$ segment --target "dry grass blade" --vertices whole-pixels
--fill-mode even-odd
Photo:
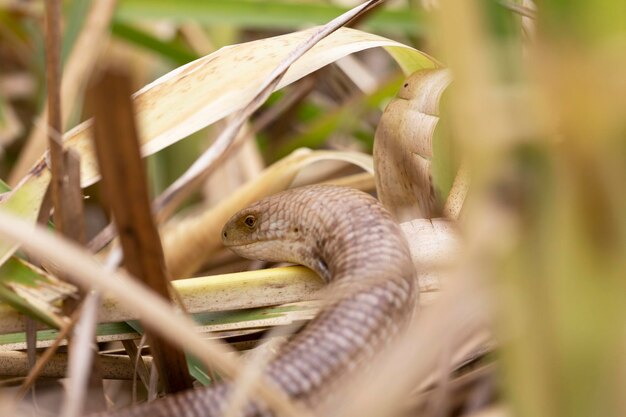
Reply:
[[[323,286],[322,280],[312,271],[304,267],[292,266],[178,280],[171,283],[189,313],[228,311],[262,307],[297,302],[314,298]],[[457,226],[453,222],[443,219],[417,219],[400,225],[410,246],[412,260],[418,272],[418,282],[422,304],[429,304],[445,284],[449,270],[459,256],[463,247],[462,238]],[[114,297],[105,297],[99,314],[100,322],[116,322],[137,319],[135,312]],[[24,326],[18,314],[14,311],[5,308],[0,310],[0,334],[14,333],[24,331]]]
[[[137,375],[145,387],[149,386],[151,375],[148,367],[146,358],[142,357],[139,349],[133,340],[123,340],[122,343],[130,361],[133,364],[131,368],[133,371],[133,386],[132,391],[133,403],[137,402],[136,401]],[[144,333],[139,342],[142,347],[146,338]]]
[[[20,244],[25,251],[53,262],[63,271],[85,286],[89,286],[98,291],[113,293],[121,302],[126,304],[152,329],[188,351],[210,367],[214,367],[226,376],[235,377],[240,374],[240,368],[236,359],[229,355],[226,347],[211,341],[203,339],[196,334],[193,323],[179,313],[164,301],[140,284],[127,273],[107,271],[88,254],[75,245],[64,239],[52,235],[40,227],[29,224],[13,216],[0,212],[0,234],[7,240]],[[255,384],[254,391],[274,410],[286,416],[301,416],[309,414],[295,405],[281,392],[263,380],[259,384]],[[136,299],[141,299],[142,303],[137,303]]]
[[[102,183],[116,223],[124,256],[124,267],[165,300],[170,300],[170,289],[159,235],[152,217],[147,186],[148,182],[140,152],[138,135],[130,93],[130,77],[121,71],[107,70],[91,88],[88,97],[88,103],[94,115],[94,136],[100,170],[102,174]],[[187,371],[186,361],[183,351],[176,348],[162,338],[155,335],[149,336],[154,358],[167,393],[181,391],[191,388],[191,380]]]
[[[414,396],[407,405],[407,409],[419,415],[430,416],[436,415],[446,409],[453,413],[459,409],[463,409],[463,415],[471,414],[473,410],[482,409],[486,403],[490,403],[493,399],[488,391],[496,382],[498,378],[496,366],[491,362],[466,371],[461,372],[459,376],[451,376],[450,380],[446,386],[434,386]]]
[[[133,95],[137,111],[136,115],[142,134],[142,151],[144,155],[152,154],[225,117],[240,109],[253,98],[259,86],[275,66],[279,64],[295,46],[309,38],[316,28],[227,47],[170,72]],[[412,71],[418,68],[429,68],[435,65],[432,58],[403,44],[378,36],[352,29],[340,28],[337,32],[321,41],[292,65],[276,88],[281,88],[326,65],[349,54],[370,48],[383,47],[392,55],[405,71]],[[10,195],[2,199],[2,206],[24,218],[30,218],[31,210],[36,213],[49,183],[50,175],[45,159],[41,157]],[[91,137],[91,121],[87,120],[66,133],[64,139],[65,146],[75,150],[81,155],[81,176],[84,187],[97,181],[99,177]],[[0,261],[4,260],[16,249],[0,243]],[[19,211],[12,210],[23,204]],[[31,204],[23,205],[28,200]]]
[[[47,97],[47,131],[49,155],[49,160],[51,176],[52,199],[55,212],[55,221],[57,228],[61,231],[65,230],[64,224],[65,219],[64,178],[66,174],[63,145],[58,139],[62,131],[60,89],[61,74],[60,47],[61,5],[60,0],[50,0],[45,3],[46,17],[46,34],[45,38],[46,44],[46,75]]]
[[[84,243],[84,237],[85,233],[84,226],[84,216],[83,195],[81,187],[80,174],[80,158],[76,151],[70,149],[63,152],[63,164],[66,172],[63,180],[62,195],[64,202],[64,207],[62,213],[57,213],[55,208],[55,226],[66,236],[80,243]],[[57,219],[59,216],[63,216],[63,229],[60,229]]]
[[[328,184],[349,187],[358,189],[366,192],[370,192],[375,190],[375,180],[373,175],[369,173],[359,173],[361,174],[356,174],[339,178],[322,181],[321,184]]]
[[[179,178],[154,201],[154,210],[160,217],[166,216],[172,207],[185,198],[198,182],[205,178],[221,159],[227,156],[234,148],[234,141],[243,124],[265,101],[274,90],[291,65],[320,41],[353,19],[379,4],[382,0],[371,0],[361,5],[356,7],[340,16],[318,29],[307,39],[290,53],[272,72],[263,83],[254,97],[243,109],[236,113],[231,121],[209,149]]]
[[[402,223],[401,227],[409,245],[412,259],[419,277],[423,274],[431,272],[441,268],[454,266],[458,262],[458,258],[462,253],[464,247],[464,243],[459,229],[456,223],[445,219],[416,219],[409,222]]]

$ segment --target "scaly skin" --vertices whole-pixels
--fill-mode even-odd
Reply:
[[[406,241],[399,227],[379,202],[367,194],[349,188],[319,185],[290,190],[264,199],[234,215],[223,228],[222,238],[225,245],[244,257],[272,261],[284,261],[302,264],[314,270],[330,284],[330,297],[315,319],[283,346],[266,370],[266,375],[291,397],[312,404],[330,393],[346,375],[372,357],[404,326],[411,316],[417,297],[414,269]],[[227,383],[174,395],[146,404],[104,414],[109,417],[143,416],[148,417],[219,417],[230,388]],[[246,417],[269,415],[250,403],[245,412]]]

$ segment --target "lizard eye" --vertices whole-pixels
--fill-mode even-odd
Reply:
[[[244,222],[247,227],[251,229],[255,227],[256,223],[256,217],[252,215],[249,215],[245,217]]]

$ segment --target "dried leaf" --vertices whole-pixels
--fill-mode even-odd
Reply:
[[[439,120],[439,104],[441,96],[451,81],[450,73],[447,69],[420,70],[409,77],[395,99],[391,101],[385,110],[377,128],[374,145],[374,155],[378,196],[385,206],[401,221],[416,218],[428,218],[435,217],[440,213],[441,205],[432,180],[433,136]]]
[[[143,155],[149,155],[242,108],[253,98],[259,87],[274,68],[280,62],[316,28],[306,30],[285,35],[226,47],[200,59],[178,68],[146,86],[133,96],[143,145]],[[291,66],[276,88],[281,88],[324,66],[352,53],[375,47],[395,47],[391,51],[405,71],[435,67],[435,62],[430,57],[403,44],[375,35],[352,29],[342,28],[320,42]],[[91,120],[77,126],[64,135],[66,146],[75,149],[81,157],[81,175],[83,186],[93,184],[99,176],[91,139]],[[43,156],[17,187],[14,193],[3,202],[6,206],[17,194],[31,200],[33,205],[28,208],[37,212],[50,179],[50,173]],[[0,263],[8,258],[15,248],[11,246],[5,247],[0,241]],[[19,210],[11,212],[34,222],[35,217],[27,217]],[[398,50],[403,48],[408,51],[399,55]]]

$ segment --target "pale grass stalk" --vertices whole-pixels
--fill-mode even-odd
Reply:
[[[189,44],[195,52],[201,55],[206,55],[216,50],[214,43],[206,33],[202,25],[194,21],[188,21],[181,25],[179,29]]]
[[[316,184],[320,183],[334,176],[343,169],[348,168],[340,161],[327,160],[329,161],[322,161],[314,165],[305,166],[300,170],[290,186],[290,188],[300,187],[305,185]],[[373,175],[369,174],[373,177]]]
[[[227,354],[230,350],[222,344],[208,340],[203,340],[195,331],[194,323],[188,318],[181,316],[178,311],[147,289],[124,271],[111,272],[106,270],[81,248],[65,239],[50,234],[45,228],[27,223],[17,217],[0,212],[0,234],[6,239],[20,244],[25,251],[53,262],[61,270],[86,287],[91,287],[95,290],[113,294],[122,302],[129,306],[146,325],[181,348],[196,356],[205,364],[218,370],[230,378],[240,375],[241,370],[238,360]],[[283,393],[264,378],[253,389],[272,409],[285,416],[310,416],[309,412],[296,405]],[[142,302],[136,303],[139,298]]]
[[[149,384],[147,388],[148,392],[148,401],[153,401],[157,398],[158,392],[158,370],[154,361],[152,361],[150,369],[150,377]]]
[[[172,282],[173,287],[182,300],[186,310],[190,313],[210,311],[224,311],[268,306],[312,299],[323,286],[321,279],[313,272],[303,267],[283,267],[177,280]],[[455,223],[444,219],[418,219],[400,225],[408,241],[414,266],[420,271],[418,284],[421,292],[435,295],[446,280],[446,270],[455,262],[462,248],[462,236]],[[100,322],[116,322],[137,319],[136,314],[114,297],[104,296],[99,315]],[[6,305],[0,305],[0,334],[14,333],[24,331],[24,325],[19,314]]]
[[[68,369],[68,384],[65,391],[64,399],[60,414],[61,417],[78,417],[82,414],[87,395],[94,356],[95,324],[97,320],[97,313],[100,300],[98,293],[90,292],[86,296],[81,308],[81,312],[79,320],[74,329],[74,334],[71,339],[71,343],[70,350],[72,354],[69,358]]]
[[[368,95],[374,93],[379,86],[379,83],[377,79],[366,65],[353,56],[346,56],[346,57],[336,62],[336,64],[341,70],[359,89],[362,93]]]

